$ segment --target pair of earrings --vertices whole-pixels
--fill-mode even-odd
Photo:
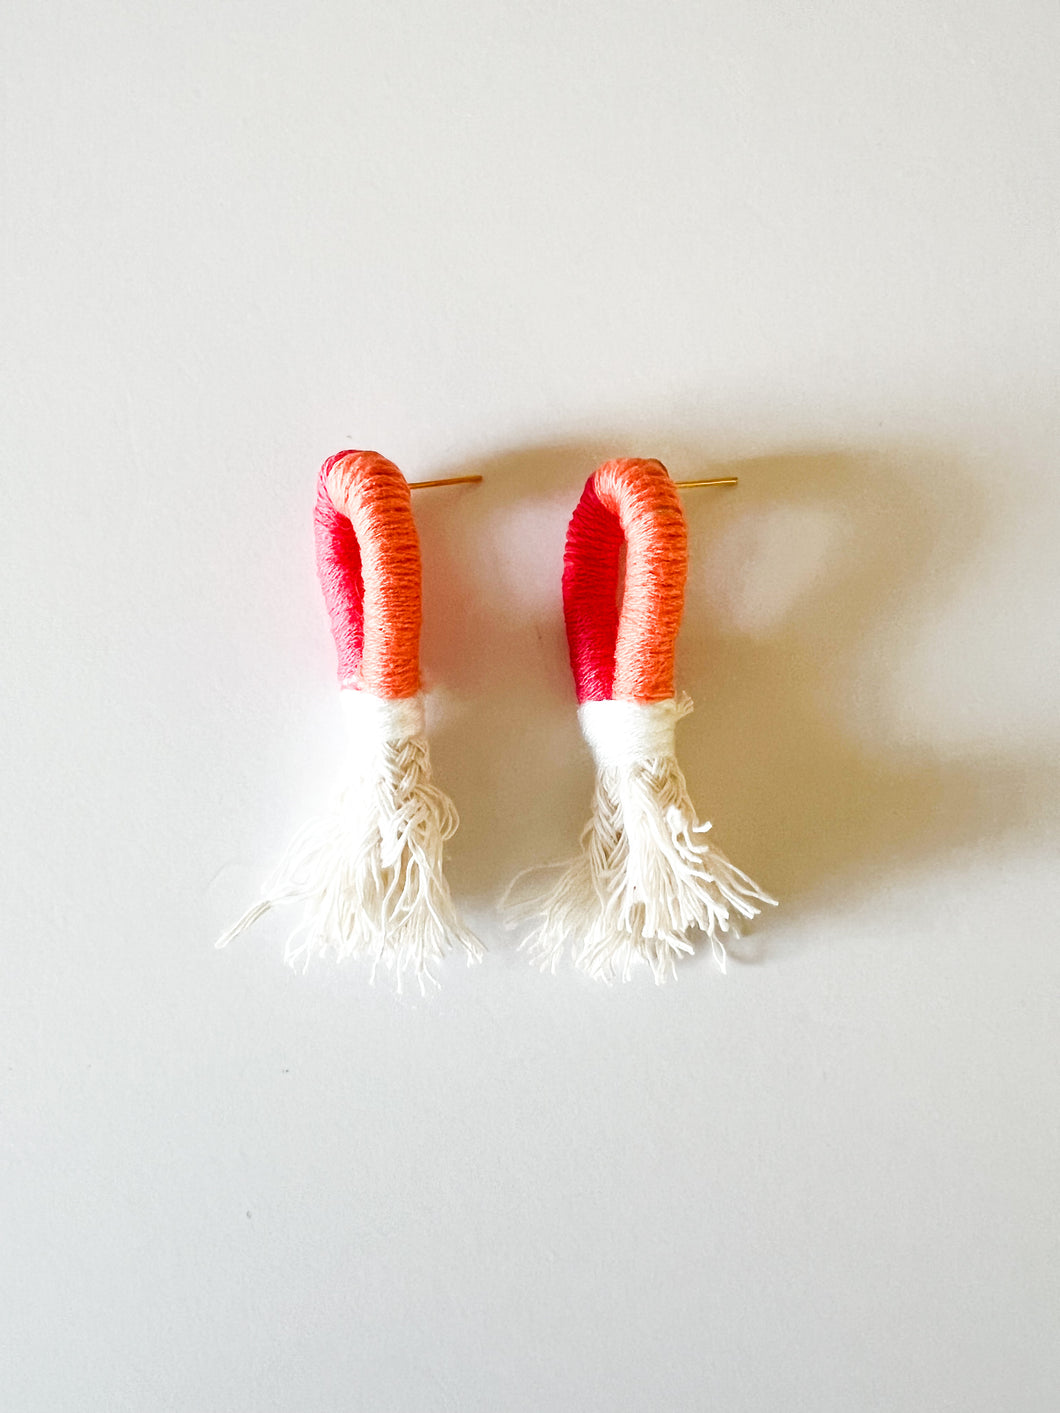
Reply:
[[[737,915],[750,919],[774,900],[713,846],[696,814],[675,754],[675,724],[692,709],[688,697],[674,697],[674,648],[683,608],[687,563],[687,527],[675,484],[658,460],[622,459],[603,464],[588,480],[567,532],[562,592],[580,726],[595,759],[596,783],[591,818],[582,834],[580,852],[550,887],[507,908],[513,919],[531,924],[524,944],[541,967],[554,969],[568,943],[580,968],[601,979],[627,978],[634,962],[645,961],[661,982],[699,933],[709,937],[716,962],[724,966],[723,934],[737,935]],[[484,949],[456,913],[443,870],[443,847],[458,825],[454,806],[432,780],[420,678],[421,568],[409,484],[393,464],[375,452],[344,451],[321,467],[315,513],[317,566],[336,646],[351,759],[330,810],[298,833],[263,896],[216,944],[222,947],[277,904],[301,901],[305,911],[285,950],[291,964],[322,954],[362,957],[421,982],[454,946],[476,961]],[[626,576],[618,603],[623,550]]]

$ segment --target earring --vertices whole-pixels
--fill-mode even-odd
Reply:
[[[524,945],[542,969],[554,969],[569,940],[578,966],[599,979],[628,978],[633,963],[642,959],[662,983],[678,958],[694,951],[689,935],[698,930],[710,938],[714,958],[723,971],[726,956],[721,934],[738,935],[735,913],[750,919],[773,900],[704,837],[711,826],[699,823],[675,754],[675,724],[693,709],[690,699],[674,695],[674,646],[682,614],[687,566],[687,529],[675,483],[657,460],[623,459],[603,464],[589,479],[568,527],[564,562],[563,605],[581,729],[596,762],[596,785],[591,819],[582,834],[580,854],[544,894],[508,908],[513,918],[536,920]],[[620,611],[617,593],[624,549],[625,578]]]
[[[221,948],[279,903],[302,902],[304,917],[287,942],[286,959],[291,965],[334,950],[337,958],[363,957],[394,972],[399,988],[406,969],[414,972],[422,987],[432,968],[454,945],[465,950],[469,963],[482,955],[481,945],[458,919],[442,869],[443,846],[458,827],[453,803],[432,781],[420,677],[421,563],[408,483],[393,464],[375,452],[344,451],[326,460],[321,469],[315,512],[317,566],[337,651],[342,704],[348,729],[348,760],[342,783],[329,811],[299,831],[263,896],[216,944]]]

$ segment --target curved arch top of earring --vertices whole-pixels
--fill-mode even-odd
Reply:
[[[674,647],[682,615],[687,564],[687,529],[679,495],[665,467],[657,460],[628,458],[606,462],[589,477],[569,525],[564,559],[563,600],[572,669],[579,702],[614,699],[641,702],[665,701],[674,695]],[[624,590],[620,607],[617,598],[623,547],[626,553]]]
[[[321,467],[315,511],[317,568],[337,650],[340,686],[360,688],[386,700],[414,696],[420,688],[419,641],[422,617],[421,564],[418,538],[412,511],[409,485],[398,468],[379,453],[367,451],[342,451],[327,459]]]
[[[481,474],[408,482],[393,463],[374,451],[345,450],[328,458],[321,467],[315,513],[317,566],[338,655],[339,685],[360,688],[387,700],[414,696],[420,689],[419,640],[422,617],[421,569],[418,538],[411,506],[411,490],[482,482]]]

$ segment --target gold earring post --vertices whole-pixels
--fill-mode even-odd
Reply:
[[[464,476],[409,482],[410,489],[423,489],[462,484],[477,484],[483,481],[481,474]],[[673,483],[679,488],[686,489],[716,486],[738,485],[738,477],[724,477],[679,481]]]
[[[409,482],[410,489],[421,489],[462,484],[474,484],[481,483],[484,478],[480,475],[468,475],[456,477]]]

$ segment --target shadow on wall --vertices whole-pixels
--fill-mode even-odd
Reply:
[[[896,691],[914,634],[931,624],[955,592],[990,524],[979,488],[945,459],[914,451],[803,452],[721,464],[672,443],[658,453],[676,476],[738,475],[739,488],[686,491],[691,556],[686,611],[677,654],[677,683],[696,700],[696,712],[678,731],[679,754],[695,800],[726,853],[781,899],[782,912],[758,921],[760,942],[783,920],[840,893],[868,887],[947,851],[1027,826],[1053,767],[1024,759],[947,757],[896,724]],[[447,470],[482,473],[484,485],[416,501],[425,575],[424,667],[451,697],[431,737],[439,774],[462,808],[462,829],[450,847],[449,875],[455,891],[477,904],[491,904],[517,870],[570,855],[589,807],[592,769],[578,732],[559,600],[564,533],[584,480],[615,445],[587,443],[529,449]],[[654,454],[638,445],[624,454]]]

